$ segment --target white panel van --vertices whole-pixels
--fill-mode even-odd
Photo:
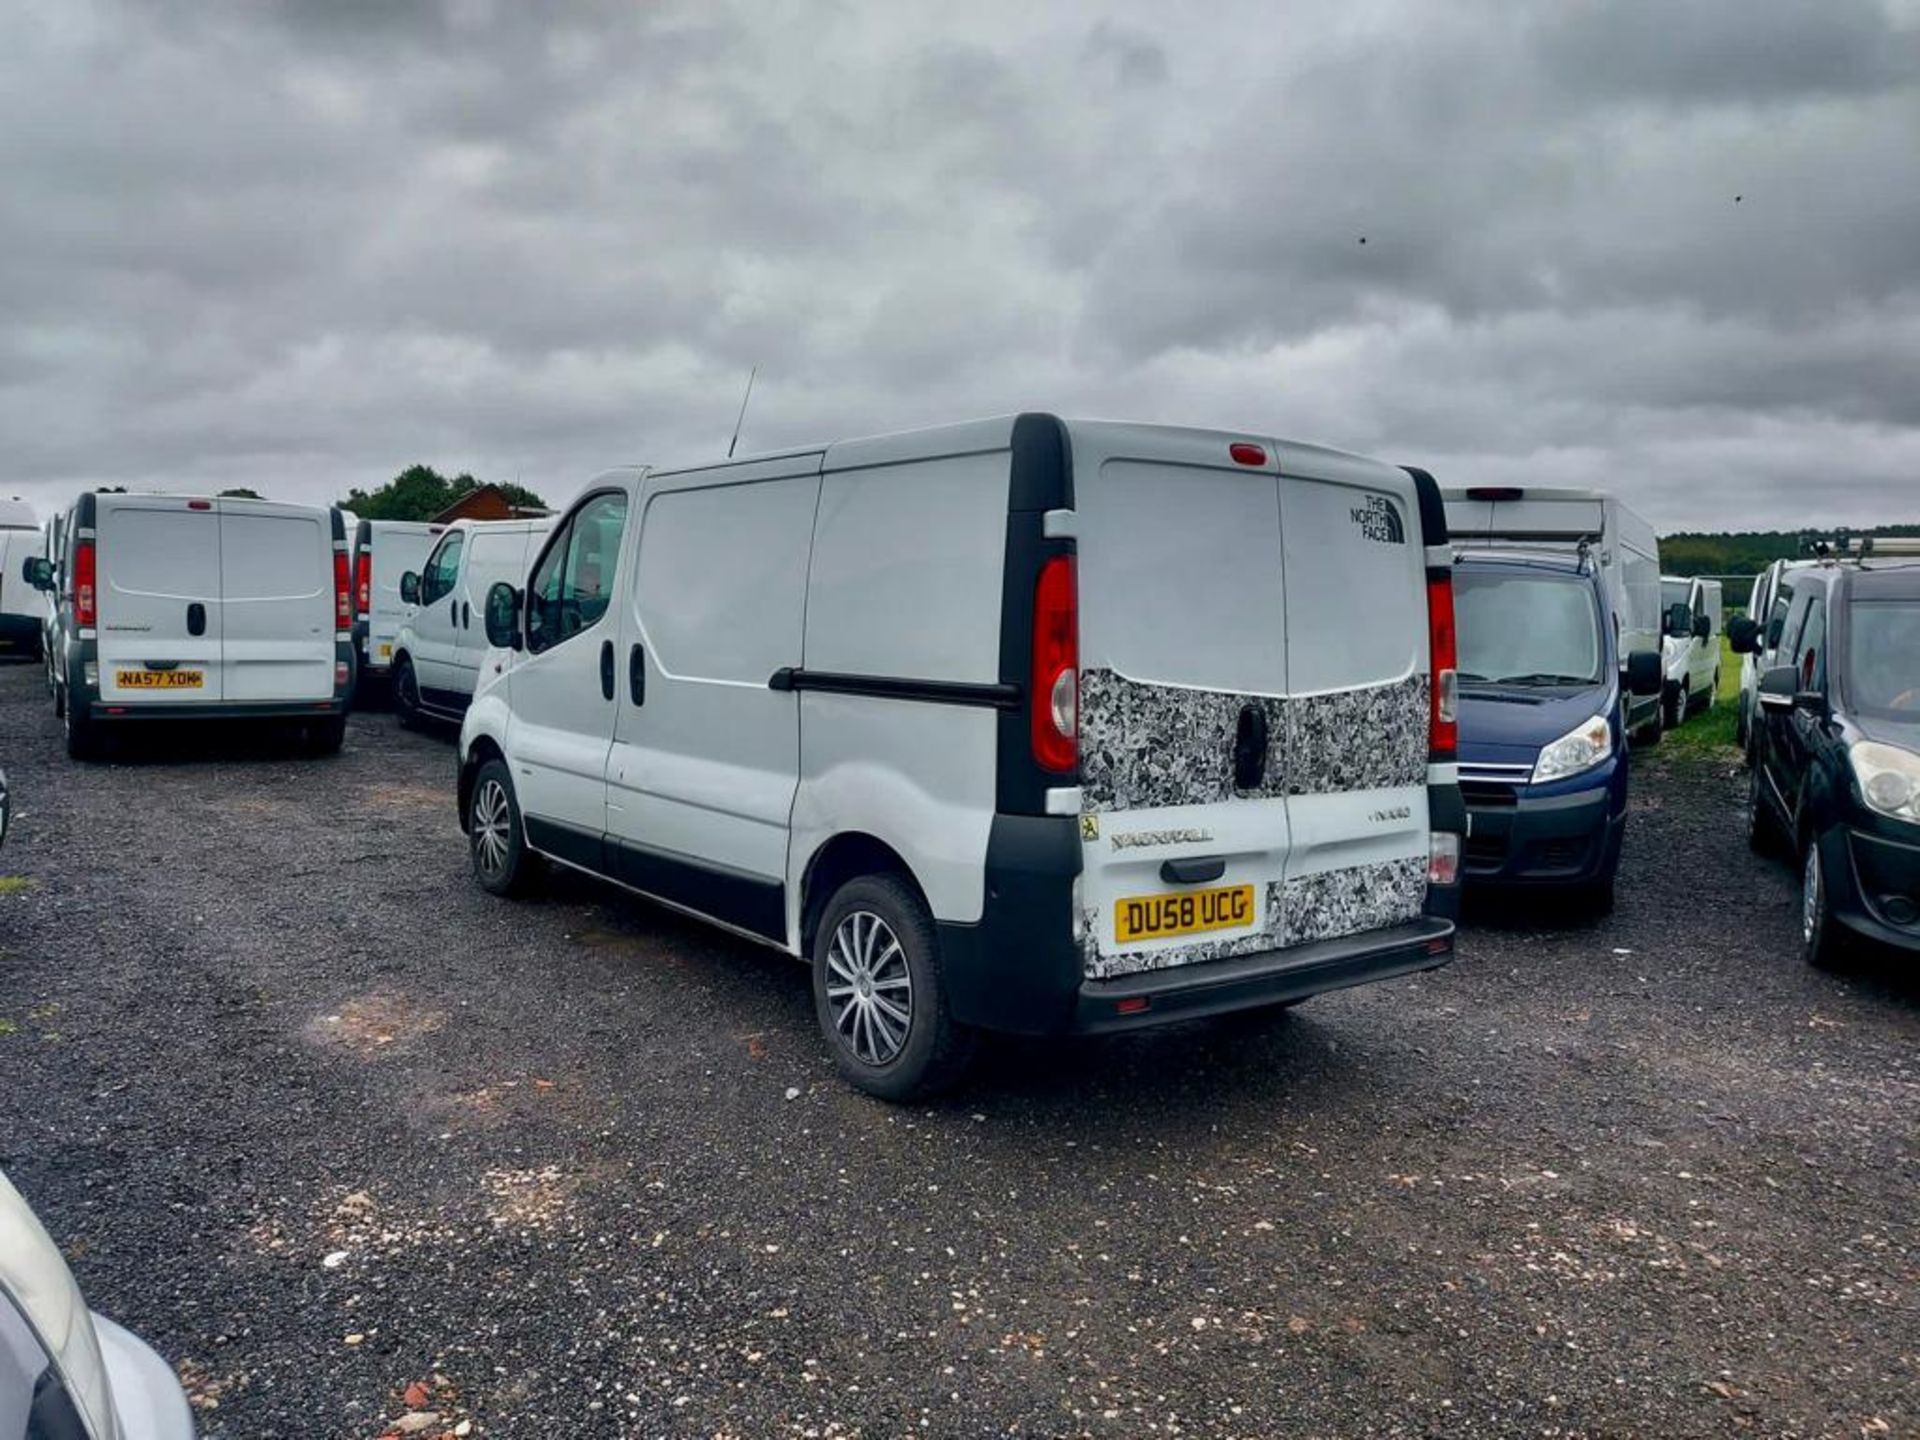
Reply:
[[[1700,577],[1663,576],[1661,580],[1662,606],[1663,723],[1668,729],[1679,726],[1693,713],[1713,707],[1717,695],[1724,615],[1722,582]]]
[[[27,560],[43,554],[45,536],[30,506],[20,499],[0,500],[0,658],[38,658],[42,652],[45,608],[41,596],[27,579]]]
[[[554,525],[551,518],[497,521],[456,520],[446,525],[418,568],[402,574],[399,581],[404,617],[394,637],[391,674],[393,706],[402,725],[411,726],[424,715],[457,721],[463,716],[475,689],[482,656],[487,647],[481,615],[485,596],[493,584],[504,581],[517,585],[523,582],[532,550]]]
[[[1611,494],[1599,491],[1537,487],[1484,486],[1445,490],[1446,520],[1456,548],[1534,546],[1566,550],[1585,545],[1596,555],[1612,602],[1629,730],[1638,738],[1656,742],[1664,726],[1660,694],[1637,695],[1627,686],[1626,671],[1635,653],[1661,653],[1662,621],[1658,540],[1652,525]]]
[[[353,639],[359,678],[377,685],[390,679],[396,641],[410,609],[401,596],[401,582],[405,573],[419,571],[446,525],[421,522],[361,519],[355,528],[353,545],[355,609]]]
[[[685,470],[615,470],[592,483],[539,550],[524,586],[495,585],[485,604],[490,651],[462,732],[459,806],[479,884],[502,895],[524,887],[544,859],[581,869],[780,948],[812,965],[818,1023],[844,1075],[888,1099],[923,1094],[955,1078],[979,1029],[1038,1034],[1109,1031],[1265,1005],[1445,964],[1451,954],[1462,809],[1455,777],[1450,553],[1437,486],[1423,473],[1269,438],[1028,414]]]
[[[35,582],[55,593],[61,612],[55,707],[65,720],[69,753],[80,759],[94,753],[103,730],[150,719],[244,718],[298,720],[319,752],[340,748],[352,686],[347,540],[338,511],[255,500],[148,494],[86,494],[80,496],[66,516],[59,563],[37,560]]]

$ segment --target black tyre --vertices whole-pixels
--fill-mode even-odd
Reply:
[[[1665,726],[1664,714],[1665,709],[1664,701],[1654,707],[1654,715],[1642,728],[1637,737],[1640,746],[1651,748],[1658,745],[1663,737]]]
[[[1747,807],[1749,845],[1753,852],[1765,856],[1779,855],[1784,848],[1782,835],[1769,807],[1766,803],[1763,790],[1764,781],[1756,759],[1750,762]]]
[[[347,718],[341,715],[309,723],[305,728],[305,743],[309,753],[316,755],[329,755],[338,753],[343,744],[347,727]]]
[[[1616,870],[1610,866],[1600,877],[1579,887],[1576,897],[1577,904],[1588,916],[1596,918],[1610,915],[1616,907]]]
[[[404,728],[413,729],[418,727],[422,718],[417,677],[410,658],[402,656],[396,663],[392,671],[391,690],[391,704],[398,722]]]
[[[1664,728],[1676,728],[1684,721],[1687,711],[1687,694],[1684,685],[1674,685],[1670,683],[1663,689],[1661,718]]]
[[[98,759],[103,750],[99,727],[85,712],[85,706],[77,706],[69,699],[62,715],[66,748],[69,758],[78,761],[88,761]]]
[[[1817,841],[1809,839],[1802,862],[1802,904],[1803,958],[1815,968],[1832,971],[1844,969],[1849,959],[1848,937],[1843,926],[1833,919],[1824,870]]]
[[[66,694],[63,687],[54,682],[49,681],[52,697],[54,714],[57,719],[64,719],[67,705]]]
[[[541,868],[539,857],[526,847],[521,815],[507,764],[496,757],[485,762],[476,776],[469,807],[467,831],[474,875],[482,887],[494,895],[521,896],[537,881]]]
[[[952,1019],[942,981],[936,933],[928,908],[909,884],[893,875],[871,875],[849,881],[830,899],[814,941],[813,986],[817,1019],[840,1072],[853,1086],[879,1098],[895,1102],[926,1098],[954,1085],[972,1058],[976,1034]]]

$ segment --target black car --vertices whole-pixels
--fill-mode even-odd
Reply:
[[[1754,725],[1750,812],[1755,849],[1789,853],[1801,866],[1803,943],[1806,960],[1822,968],[1836,965],[1858,938],[1920,952],[1920,562],[1840,560],[1801,571],[1780,631],[1775,665],[1760,676]],[[1753,654],[1763,638],[1756,622],[1742,618],[1728,627],[1734,649]]]

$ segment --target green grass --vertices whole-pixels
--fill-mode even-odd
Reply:
[[[1724,634],[1721,638],[1721,658],[1717,704],[1712,710],[1695,712],[1677,729],[1667,732],[1662,746],[1682,755],[1727,759],[1737,757],[1739,752],[1736,738],[1741,657],[1733,651]]]
[[[32,887],[34,882],[30,877],[18,876],[0,876],[0,896],[24,892]]]

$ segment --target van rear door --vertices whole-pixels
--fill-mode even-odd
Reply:
[[[221,657],[222,699],[229,703],[268,703],[331,699],[334,693],[335,605],[331,516],[324,510],[265,502],[219,500],[219,569],[224,614]]]
[[[393,645],[409,609],[399,594],[401,577],[409,571],[419,572],[443,527],[375,522],[371,529],[370,602],[366,658],[368,664],[384,669],[392,664]]]
[[[1275,949],[1413,920],[1424,906],[1427,851],[1424,561],[1411,480],[1400,472],[1349,457],[1321,456],[1315,478],[1285,473],[1276,444],[1198,432],[1093,424],[1072,430],[1081,664],[1079,716],[1086,972],[1095,979]]]
[[[96,541],[99,689],[106,702],[180,704],[215,701],[223,699],[220,519],[213,502],[161,496],[99,495],[96,502]]]

